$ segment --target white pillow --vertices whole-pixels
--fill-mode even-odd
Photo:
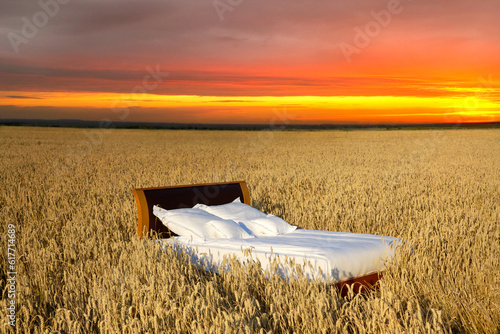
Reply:
[[[220,218],[233,220],[239,222],[260,218],[264,218],[268,215],[246,204],[240,202],[239,197],[236,200],[230,203],[225,204],[221,205],[209,206],[201,204],[197,204],[194,208],[200,209],[217,216]]]
[[[290,233],[298,227],[291,225],[281,218],[273,215],[269,214],[263,218],[259,218],[248,220],[242,222],[247,229],[251,231],[253,235],[264,235],[273,236]]]
[[[208,207],[208,205],[200,203],[198,203],[192,208],[202,209],[202,210],[207,207]],[[228,203],[227,204],[234,203],[242,203],[240,197],[235,198],[232,202]],[[214,205],[211,207],[218,206],[222,206],[220,205]],[[226,204],[222,204],[222,205],[226,205]]]
[[[269,214],[267,214],[239,201],[239,197],[234,201],[223,205],[209,206],[201,204],[197,204],[195,207],[210,213],[224,219],[234,220],[234,221],[243,223],[247,229],[255,236],[264,235],[277,235],[289,233],[293,231],[298,227],[291,225],[279,217]]]
[[[180,236],[191,238],[194,240],[200,240],[216,238],[217,236],[214,230],[208,224],[209,222],[222,220],[220,218],[205,211],[195,208],[166,210],[154,205],[153,210],[154,215],[158,217],[166,227],[176,234]]]
[[[234,221],[232,220],[213,220],[208,223],[209,226],[213,228],[218,238],[233,239],[245,239],[255,237],[250,234],[243,228]]]

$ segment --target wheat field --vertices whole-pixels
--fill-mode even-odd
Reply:
[[[500,129],[316,131],[222,131],[87,129],[0,127],[0,171],[1,263],[1,332],[36,333],[232,333],[500,333]],[[279,216],[301,228],[380,234],[400,237],[407,241],[392,266],[387,269],[378,291],[341,298],[335,287],[303,280],[287,281],[274,277],[267,279],[256,263],[243,267],[232,259],[233,272],[215,275],[191,265],[186,256],[136,237],[137,213],[132,188],[229,181],[246,179],[254,207]],[[15,327],[9,325],[9,295],[15,291]],[[10,268],[7,247],[14,234],[15,264]],[[14,289],[10,279],[12,268],[16,271]]]

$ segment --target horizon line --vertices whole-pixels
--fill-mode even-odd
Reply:
[[[488,127],[500,127],[500,121],[484,122],[467,122],[445,123],[324,123],[318,124],[296,123],[267,124],[263,123],[191,123],[169,122],[118,121],[102,120],[59,119],[0,119],[0,125],[11,126],[56,127],[87,128],[119,128],[128,129],[140,128],[163,129],[246,129],[265,130],[308,129],[317,129],[372,128],[455,128]]]

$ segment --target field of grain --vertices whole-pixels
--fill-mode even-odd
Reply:
[[[140,332],[357,333],[500,332],[500,130],[308,131],[214,131],[83,129],[0,127],[0,183],[1,253],[1,332],[35,333]],[[342,299],[335,288],[316,282],[297,281],[285,282],[277,277],[267,280],[256,265],[243,268],[234,262],[232,274],[214,275],[196,268],[183,256],[136,237],[137,211],[131,188],[228,181],[247,180],[254,207],[277,215],[302,228],[381,234],[404,238],[412,245],[401,249],[397,260],[384,277],[379,291]],[[15,328],[9,325],[9,294],[12,290],[7,253],[9,230],[15,230]]]

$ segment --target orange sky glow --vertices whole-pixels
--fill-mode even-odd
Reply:
[[[110,4],[95,2],[61,5],[57,14],[28,37],[25,18],[41,10],[35,3],[25,7],[13,2],[5,10],[6,19],[0,28],[0,119],[66,119],[209,124],[403,124],[500,122],[500,26],[497,19],[500,7],[497,1],[486,1],[476,4],[464,0],[454,2],[452,6],[426,1],[378,1],[359,0],[342,4],[331,2],[312,3],[304,0],[275,4],[259,0],[238,4],[225,11],[213,7],[211,2],[167,4],[154,0],[147,6],[126,2],[117,7]]]
[[[350,124],[369,123],[385,123],[389,124],[410,123],[492,122],[497,120],[500,113],[500,103],[488,99],[486,93],[480,90],[473,90],[462,96],[364,96],[215,96],[134,94],[82,92],[30,92],[30,98],[22,98],[16,101],[15,107],[49,107],[57,109],[67,109],[66,115],[71,115],[71,110],[78,114],[78,110],[92,109],[99,110],[111,110],[103,115],[114,115],[118,118],[125,114],[133,120],[140,121],[156,121],[166,109],[179,111],[171,116],[171,122],[185,122],[191,113],[199,123],[253,123],[264,124],[272,121],[290,124],[305,124],[346,123]],[[0,104],[8,104],[12,96],[21,96],[22,92],[2,92]],[[132,113],[137,113],[135,117],[128,116]]]

